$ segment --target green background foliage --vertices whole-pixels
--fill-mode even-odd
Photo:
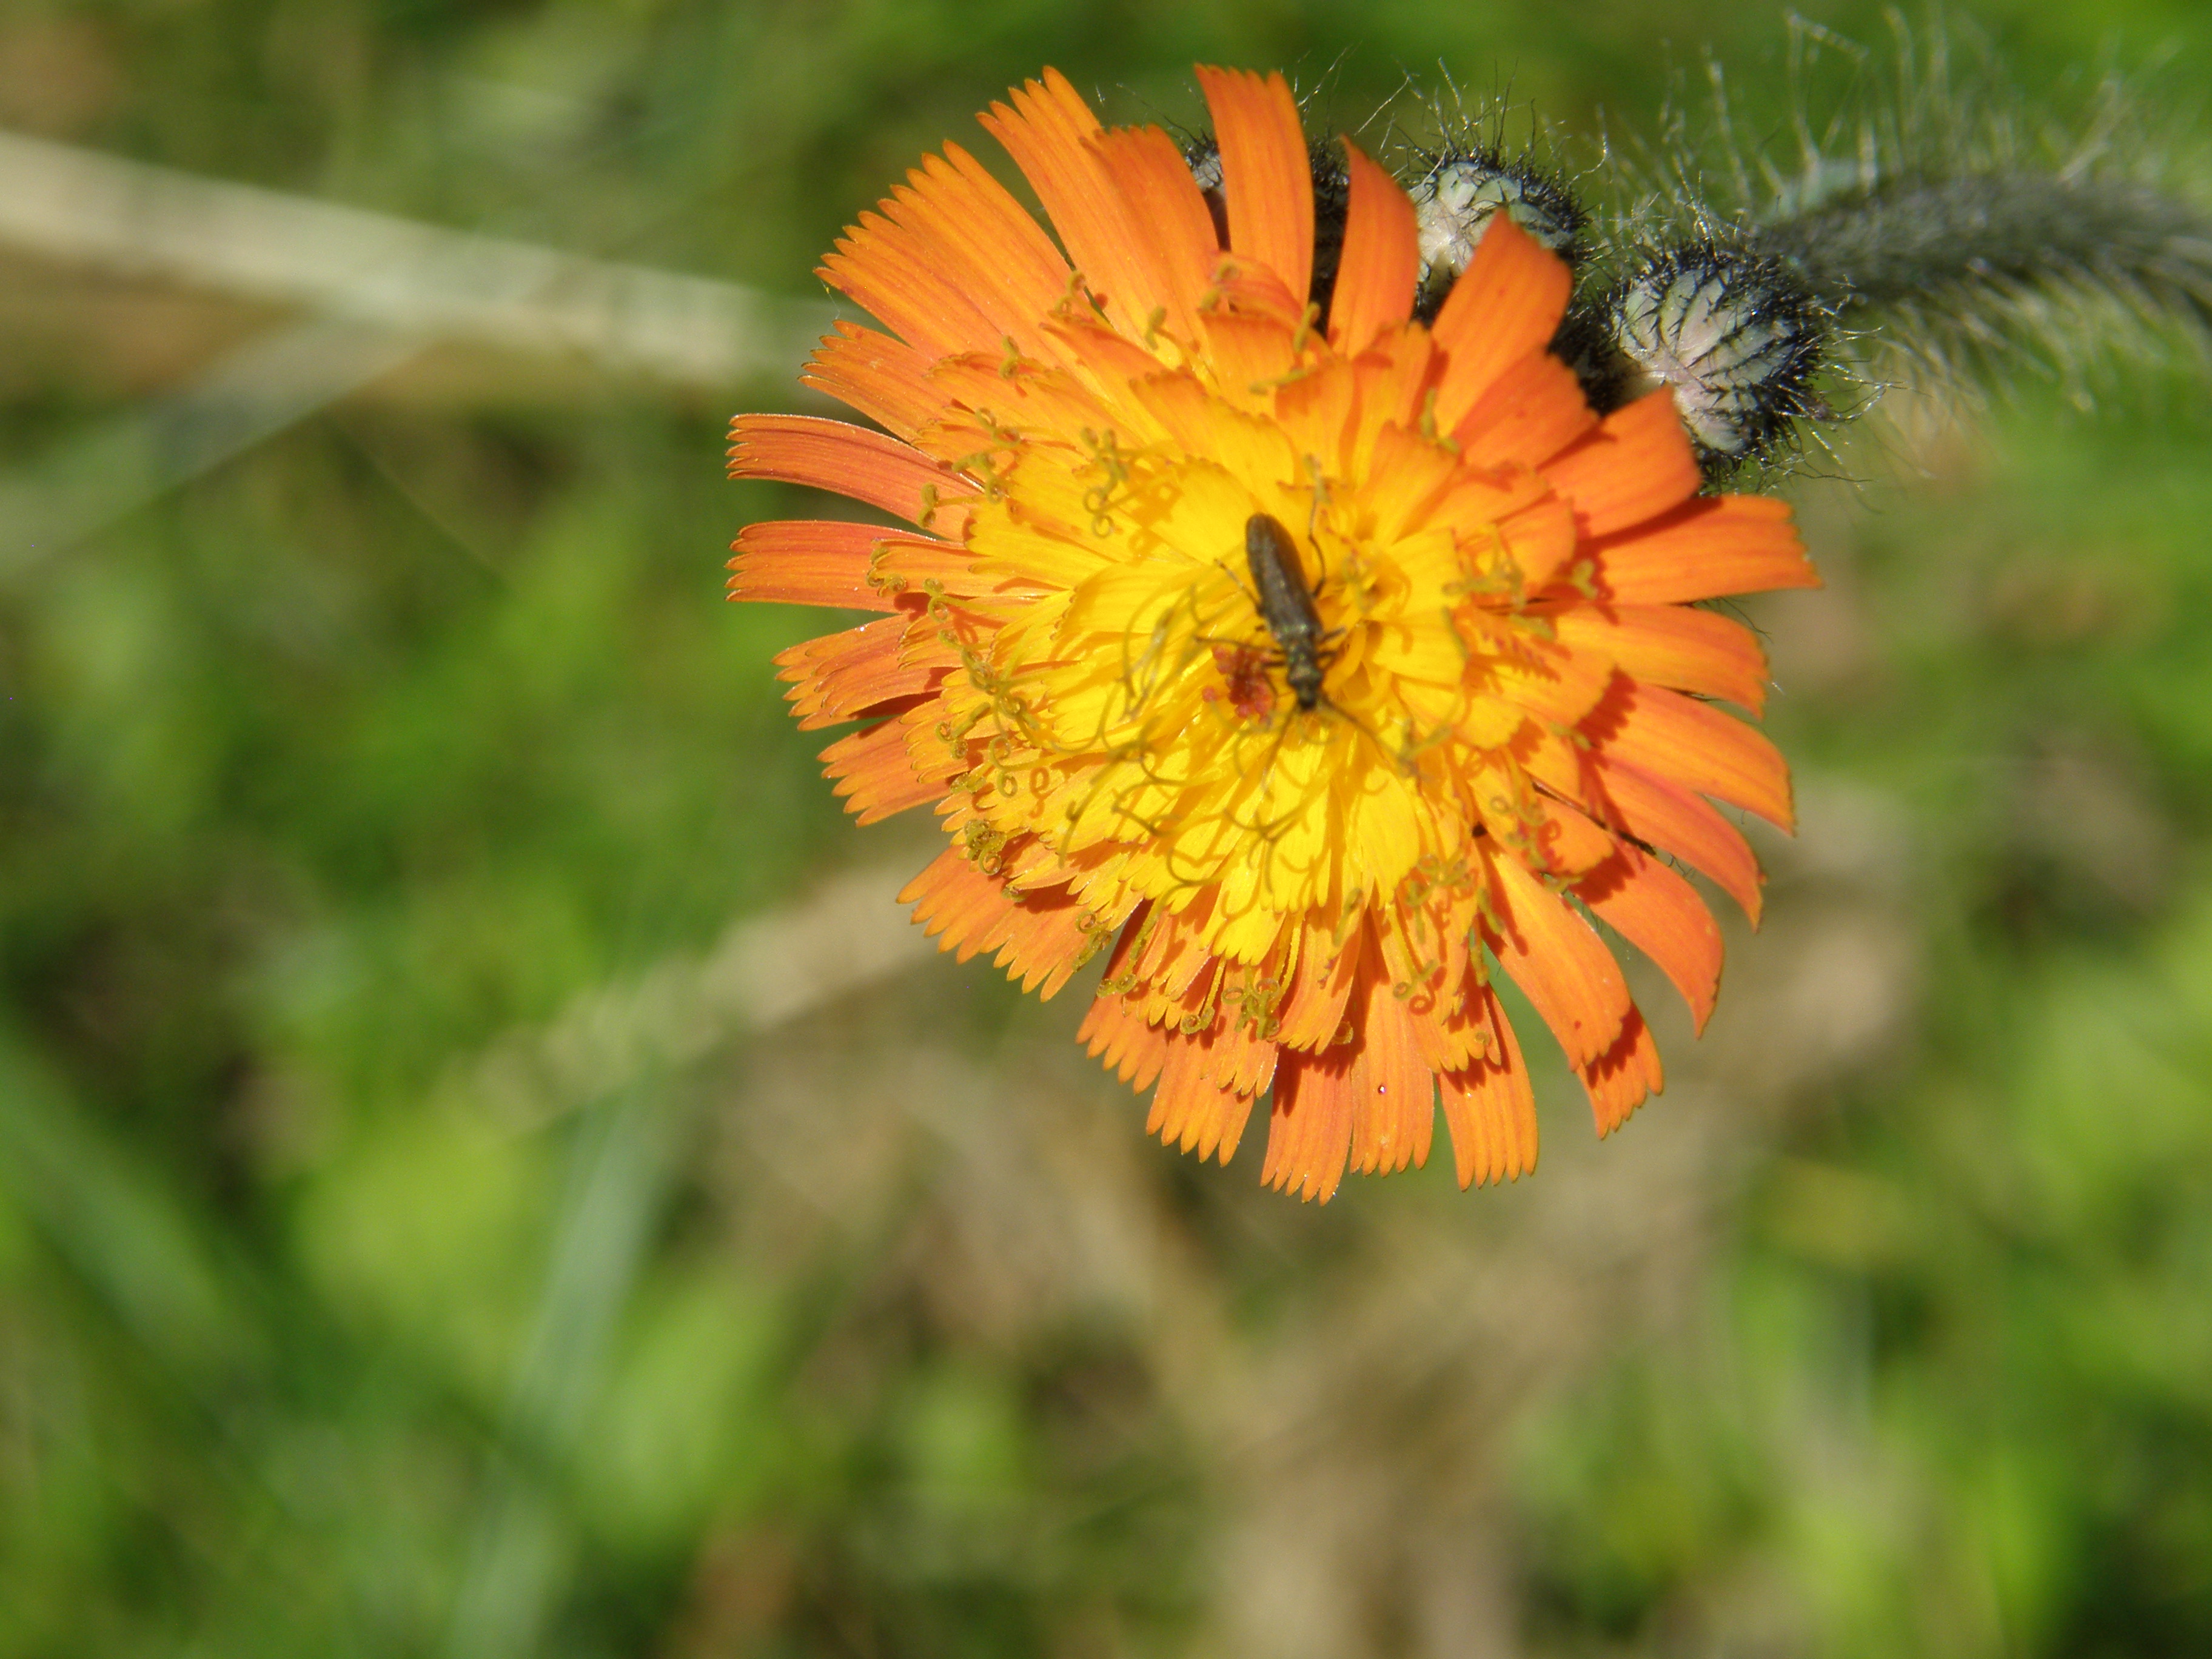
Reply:
[[[724,544],[745,519],[821,507],[720,474],[732,410],[796,405],[784,379],[706,393],[499,359],[400,371],[72,544],[0,559],[0,1655],[1477,1653],[2091,1656],[2212,1651],[2212,408],[2200,362],[2154,358],[2097,373],[2092,406],[2029,366],[1988,410],[1944,421],[1900,392],[1832,478],[1790,483],[1831,587],[1753,606],[1776,661],[1771,729],[1800,769],[1805,834],[1769,842],[1772,921],[1733,934],[1723,1010],[1703,1045],[1662,1026],[1674,1087],[1601,1149],[1555,1066],[1542,1091],[1546,1168],[1509,1191],[1460,1194],[1437,1166],[1304,1209],[1256,1189],[1260,1130],[1225,1173],[1142,1141],[1142,1106],[1074,1050],[1081,990],[1045,1006],[935,960],[752,1035],[731,1022],[599,1067],[544,1061],[605,1006],[652,1010],[722,937],[839,873],[927,857],[930,828],[843,822],[766,662],[819,618],[718,602]],[[977,110],[1049,61],[1121,118],[1196,118],[1194,58],[1291,69],[1344,127],[1439,59],[1474,96],[1504,88],[1571,136],[1651,134],[1711,46],[1762,134],[1784,127],[1783,17],[1686,0],[1586,5],[711,3],[707,0],[13,0],[0,15],[0,124],[167,166],[800,296],[838,228]],[[12,258],[0,267],[0,434],[22,478],[280,318],[229,301]],[[1958,17],[1996,40],[2025,106],[2072,107],[2100,64],[2179,56],[2137,93],[2151,113],[2207,70],[2204,21],[2180,0],[2007,3]],[[1846,36],[1888,38],[1871,7],[1813,8]]]

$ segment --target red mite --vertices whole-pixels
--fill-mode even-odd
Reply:
[[[1240,717],[1250,722],[1264,723],[1273,716],[1276,696],[1267,674],[1267,653],[1255,645],[1216,642],[1211,648],[1214,663],[1226,686],[1226,701]],[[1224,694],[1208,688],[1202,695],[1208,702],[1221,698]]]

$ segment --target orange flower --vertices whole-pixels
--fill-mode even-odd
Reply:
[[[970,155],[950,143],[841,240],[822,272],[891,331],[840,324],[804,375],[889,431],[778,415],[736,421],[732,473],[833,489],[910,523],[760,522],[737,538],[732,598],[871,610],[881,619],[794,647],[779,659],[803,726],[863,722],[824,751],[828,774],[862,822],[934,803],[952,843],[904,894],[944,948],[994,959],[1048,997],[1103,950],[1111,955],[1081,1035],[1123,1079],[1156,1090],[1147,1132],[1228,1162],[1255,1102],[1273,1091],[1264,1180],[1325,1200],[1342,1176],[1426,1161],[1439,1091],[1462,1186],[1532,1169],[1537,1130],[1523,1058],[1492,981],[1502,968],[1555,1034],[1607,1133],[1662,1083],[1658,1054],[1594,917],[1650,955],[1705,1023],[1722,964],[1718,929],[1678,864],[1703,872],[1757,918],[1761,876],[1747,843],[1707,796],[1790,824],[1787,769],[1769,743],[1713,700],[1759,708],[1765,664],[1747,629],[1692,601],[1815,580],[1783,506],[1759,497],[1699,498],[1697,463],[1664,392],[1599,420],[1548,346],[1569,298],[1569,272],[1500,214],[1431,328],[1410,321],[1419,261],[1413,206],[1386,172],[1348,144],[1350,213],[1329,315],[1309,310],[1314,201],[1297,106],[1281,77],[1200,69],[1220,147],[1226,240],[1175,143],[1158,128],[1107,130],[1053,71],[983,115],[1050,213],[1059,246]]]

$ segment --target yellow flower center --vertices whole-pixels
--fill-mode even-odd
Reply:
[[[1131,386],[1115,428],[1025,431],[1004,414],[980,413],[996,445],[978,467],[991,486],[968,534],[978,570],[1009,584],[994,631],[963,641],[967,684],[947,687],[942,736],[954,744],[988,738],[971,800],[990,840],[1027,833],[1081,873],[1077,891],[1101,913],[1130,893],[1182,914],[1204,895],[1208,946],[1232,961],[1259,962],[1291,917],[1348,915],[1393,893],[1417,870],[1461,861],[1478,825],[1518,821],[1527,785],[1510,750],[1526,716],[1509,695],[1546,625],[1518,611],[1520,571],[1494,521],[1467,509],[1514,501],[1512,488],[1471,475],[1449,444],[1391,427],[1388,471],[1304,453],[1285,425],[1218,393],[1194,363]],[[1303,589],[1321,626],[1315,638],[1257,580],[1247,556],[1248,527],[1263,514],[1287,534],[1286,592]],[[1304,664],[1321,670],[1310,708],[1291,682]]]

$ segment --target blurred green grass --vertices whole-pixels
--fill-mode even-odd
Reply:
[[[840,870],[919,857],[920,832],[843,823],[766,665],[817,618],[718,602],[723,544],[793,499],[720,478],[722,421],[792,388],[732,386],[724,402],[588,375],[369,389],[0,582],[0,1654],[1430,1652],[2102,1655],[2212,1651],[2212,400],[2191,365],[2121,376],[2093,414],[2031,377],[1911,483],[1801,490],[1830,592],[1764,607],[1782,687],[1771,726],[1806,779],[1804,843],[1776,848],[1775,922],[1733,941],[1729,992],[1705,1050],[1672,1035],[1674,1090],[1596,1154],[1563,1077],[1545,1096],[1546,1168],[1532,1186],[1462,1197],[1437,1169],[1303,1212],[1252,1189],[1254,1158],[1203,1170],[1139,1141],[1141,1108],[1073,1050],[1073,1006],[1027,1005],[984,974],[925,969],[781,1026],[507,1087],[517,1055]],[[1435,58],[1577,131],[1652,131],[1669,79],[1711,42],[1756,100],[1781,74],[1781,17],[1704,6],[996,6],[116,0],[0,13],[0,123],[174,167],[795,294],[840,226],[1009,82],[1056,62],[1122,117],[1191,116],[1194,58],[1295,67],[1346,125]],[[33,463],[222,347],[148,292],[141,329],[27,328],[0,409],[9,463]],[[2176,40],[2200,74],[2208,40],[2194,9],[2151,3],[1976,7],[2031,94]],[[1883,26],[1854,5],[1821,15],[1862,40]]]

